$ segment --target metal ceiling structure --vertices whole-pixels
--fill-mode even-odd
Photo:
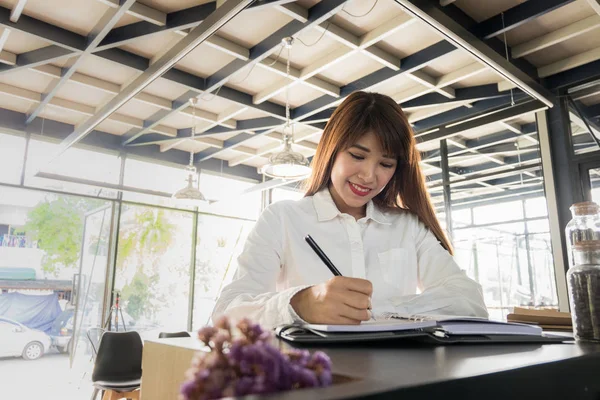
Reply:
[[[184,166],[191,150],[198,168],[260,182],[258,170],[272,153],[280,150],[285,112],[283,93],[289,88],[295,125],[295,148],[310,158],[314,153],[323,129],[334,108],[354,90],[373,90],[390,95],[402,106],[414,128],[433,200],[441,211],[446,201],[458,206],[540,194],[544,189],[535,113],[558,105],[563,95],[571,97],[572,143],[585,152],[597,150],[600,127],[600,20],[595,0],[500,0],[495,2],[416,0],[233,0],[221,1],[115,0],[53,1],[51,6],[43,0],[0,0],[0,130],[38,134],[61,141],[59,156],[74,145],[87,145],[120,154]],[[281,40],[289,35],[297,39],[291,52],[292,74],[287,78]],[[192,142],[189,119],[195,114],[196,137]],[[192,96],[200,99],[194,114],[188,101]],[[261,183],[256,189],[275,186]]]

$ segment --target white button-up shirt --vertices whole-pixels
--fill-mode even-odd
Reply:
[[[327,188],[312,196],[296,201],[281,201],[270,206],[263,212],[246,242],[244,250],[238,259],[238,268],[234,280],[223,289],[213,312],[213,320],[224,314],[235,320],[247,317],[265,326],[273,327],[300,320],[289,303],[290,299],[299,291],[307,287],[325,282],[333,276],[331,272],[303,239],[309,233],[343,276],[367,279],[373,283],[373,313],[392,312],[407,314],[432,314],[487,316],[480,285],[466,276],[433,234],[413,213],[403,210],[381,211],[372,201],[367,204],[366,216],[358,220],[338,210]]]

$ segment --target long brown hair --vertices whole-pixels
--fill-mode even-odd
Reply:
[[[305,196],[311,196],[329,185],[333,164],[338,153],[347,149],[356,143],[362,135],[372,132],[376,135],[385,154],[396,155],[398,162],[394,175],[386,186],[373,200],[378,207],[385,209],[403,209],[414,213],[434,234],[448,252],[453,255],[453,248],[440,225],[431,202],[419,164],[421,159],[411,127],[404,113],[398,104],[388,96],[376,93],[357,91],[348,96],[336,109],[327,123],[312,162],[312,174],[308,181]]]

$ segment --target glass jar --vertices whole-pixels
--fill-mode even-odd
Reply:
[[[600,341],[600,240],[592,240],[578,243],[573,246],[574,262],[574,266],[567,271],[567,278],[570,304],[575,338],[579,340],[594,341]]]
[[[565,230],[567,241],[567,249],[568,253],[569,267],[575,266],[574,259],[574,254],[573,246],[579,243],[594,240],[600,240],[600,216],[598,213],[600,209],[596,203],[592,202],[582,202],[573,204],[570,208],[572,214],[572,218],[566,226]]]

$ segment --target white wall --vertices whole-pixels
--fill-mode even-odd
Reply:
[[[25,224],[27,219],[27,213],[32,208],[23,206],[11,205],[0,205],[0,224],[16,226],[21,226]]]
[[[0,247],[0,267],[13,267],[32,268],[36,270],[37,278],[38,279],[42,278],[41,267],[41,263],[44,252],[41,250],[33,248],[24,248]]]

